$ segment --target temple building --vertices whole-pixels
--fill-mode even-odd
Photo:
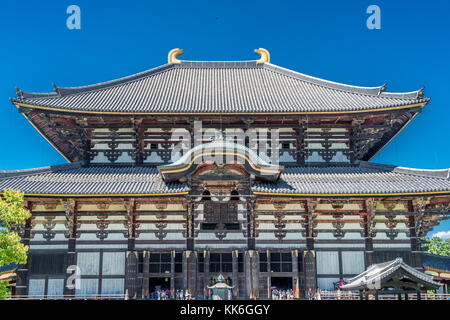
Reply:
[[[443,256],[427,253],[423,253],[422,258],[423,272],[432,276],[435,281],[441,283],[440,289],[436,291],[439,293],[448,294],[450,293],[450,256]]]
[[[204,297],[219,278],[232,288],[234,298],[269,298],[271,288],[293,289],[297,297],[303,297],[310,288],[333,289],[334,283],[353,278],[372,265],[402,258],[403,263],[422,271],[421,238],[450,214],[450,170],[423,170],[372,163],[371,159],[414,119],[429,102],[422,90],[404,93],[388,93],[385,86],[359,87],[320,79],[272,64],[267,49],[254,50],[261,58],[251,61],[186,61],[177,59],[183,50],[175,49],[169,53],[167,64],[133,75],[102,83],[79,87],[55,87],[52,93],[32,93],[19,90],[12,102],[23,117],[69,163],[50,167],[0,172],[0,189],[9,188],[22,191],[32,216],[20,230],[23,242],[30,246],[28,262],[16,269],[16,295],[33,297],[125,295],[135,299],[149,298],[156,289],[189,290],[193,297]],[[78,266],[81,276],[80,286],[67,286],[76,270],[70,266]],[[244,132],[243,139],[235,132]]]

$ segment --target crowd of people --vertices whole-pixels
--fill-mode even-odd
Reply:
[[[308,291],[307,298],[310,300],[352,300],[356,298],[357,292],[349,291],[343,291],[338,289],[334,290],[325,290],[317,289],[315,293],[314,292],[313,294],[311,290]]]
[[[337,290],[325,290],[317,289],[314,293],[310,288],[305,294],[305,298],[309,300],[324,300],[328,299],[337,300],[345,300],[356,299],[357,292]],[[295,294],[293,289],[273,289],[271,292],[271,300],[290,300],[295,299]]]
[[[309,289],[305,295],[307,300],[330,300],[328,299],[337,300],[352,300],[356,298],[357,292],[336,290],[324,290],[318,289],[314,292]],[[189,290],[185,290],[179,289],[174,292],[170,290],[164,289],[159,289],[151,293],[151,299],[160,300],[168,300],[172,299],[179,300],[190,300],[194,299],[194,298]],[[291,300],[295,299],[295,293],[293,289],[278,289],[274,288],[276,289],[271,290],[271,300]],[[207,299],[214,299],[213,295],[211,290],[208,290]],[[228,295],[228,299],[232,299],[231,289]]]
[[[273,301],[274,300],[291,300],[295,298],[294,290],[292,289],[283,290],[273,289],[271,293]]]
[[[167,290],[158,290],[154,291],[151,295],[152,299],[159,300],[168,300],[172,299],[181,300],[192,300],[192,295],[190,291],[188,290],[176,290],[174,294],[171,290],[165,289]]]

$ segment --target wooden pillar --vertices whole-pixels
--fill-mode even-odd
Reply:
[[[244,255],[244,261],[246,292],[246,296],[251,299],[258,298],[259,296],[259,256],[257,250],[247,250]]]
[[[239,285],[238,260],[238,250],[233,250],[232,253],[232,284],[234,288],[233,289],[233,295],[234,297],[238,297],[239,295]]]
[[[255,218],[253,214],[254,203],[252,200],[248,200],[247,205],[247,249],[250,250],[255,250],[256,245],[256,241],[255,236],[256,238],[256,225]]]
[[[204,292],[205,298],[208,298],[208,295],[209,289],[208,289],[210,277],[209,276],[210,265],[209,267],[210,261],[210,252],[209,250],[205,250],[204,253]]]
[[[423,218],[425,213],[426,202],[424,198],[420,198],[418,199],[413,199],[410,204],[410,209],[417,215],[413,216],[409,216],[408,221],[409,232],[410,236],[411,254],[411,266],[419,270],[422,270],[422,266],[420,236],[424,236],[424,234],[420,234],[421,228],[423,222]]]
[[[143,152],[145,147],[145,143],[143,139],[140,137],[144,137],[145,129],[140,127],[141,123],[142,123],[142,119],[134,119],[133,117],[133,128],[134,144],[135,152],[134,150],[135,164],[138,165],[142,165],[143,163]]]
[[[68,199],[64,202],[67,225],[68,232],[67,230],[66,238],[68,236],[67,266],[68,267],[77,264],[76,259],[76,248],[77,228],[78,224],[76,212],[76,201],[73,199]],[[73,273],[66,273],[64,289],[63,291],[64,295],[71,296],[75,296],[75,289],[72,285],[68,288],[68,279]],[[71,283],[73,285],[76,283]]]
[[[314,200],[307,200],[305,204],[305,210],[307,214],[304,225],[306,237],[306,250],[303,257],[303,262],[305,273],[305,294],[307,297],[310,288],[314,296],[317,286],[316,256],[314,249],[314,220],[313,222],[315,208],[318,201]]]
[[[298,137],[296,140],[296,148],[297,158],[296,160],[298,165],[304,165],[306,160],[306,154],[305,150],[306,144],[305,139],[308,122],[307,118],[300,118],[299,120],[299,124],[298,128],[294,129],[296,130],[296,134]]]
[[[314,222],[314,218],[315,208],[317,204],[317,200],[315,199],[310,199],[312,200],[307,200],[305,204],[304,205],[307,215],[305,218],[304,226],[305,230],[306,240],[306,246],[308,251],[314,250],[314,234],[315,236],[314,228],[315,224]]]
[[[420,248],[420,240],[417,236],[417,235],[414,218],[415,217],[411,216],[409,218],[409,232],[410,236],[411,256],[411,266],[413,267],[422,269],[421,253]]]
[[[125,291],[128,295],[129,298],[136,298],[137,294],[137,284],[138,262],[138,255],[137,251],[132,251],[128,250],[126,253],[126,258],[125,287]]]
[[[135,201],[134,199],[124,200],[125,209],[126,207],[128,221],[127,222],[128,245],[128,251],[134,251],[135,249],[135,225],[136,217],[134,213],[135,211]]]
[[[299,277],[298,258],[298,254],[299,254],[298,250],[293,250],[291,251],[292,263],[292,275],[293,273],[292,282],[293,280],[292,285],[294,292],[294,296],[295,298],[299,298]]]
[[[186,221],[186,249],[189,251],[193,251],[195,246],[194,243],[194,205],[193,203],[189,203],[187,204]]]
[[[367,237],[363,240],[365,240],[365,258],[366,268],[370,266],[371,265],[375,264],[374,254],[373,245],[373,241],[371,237]]]
[[[20,296],[24,296],[28,294],[28,289],[29,267],[29,261],[28,263],[29,255],[29,250],[27,253],[27,261],[24,265],[19,265],[17,271],[15,291],[15,295]],[[21,237],[21,241],[24,245],[29,246],[30,244],[31,232],[32,226],[31,222],[33,217],[31,217],[25,221],[25,225],[22,227],[23,233]],[[25,206],[32,214],[32,205],[31,201],[25,200]]]
[[[271,287],[271,252],[268,248],[266,251],[267,260],[267,264],[268,276],[267,275],[268,281],[268,298],[271,299],[272,297],[272,290],[270,289]]]
[[[126,209],[128,221],[127,222],[128,248],[126,255],[126,263],[125,286],[125,291],[128,292],[128,298],[137,298],[138,282],[138,253],[135,249],[135,220],[136,218],[134,213],[135,211],[135,200],[132,198],[124,201],[124,205]]]
[[[198,252],[194,251],[187,250],[183,252],[183,284],[184,288],[190,292],[192,296],[192,298],[196,297],[197,272],[197,253]]]
[[[314,294],[317,287],[317,279],[316,262],[315,251],[313,250],[306,250],[308,251],[304,251],[303,261],[305,273],[305,295],[308,296],[308,292],[310,288],[313,293]]]
[[[171,252],[171,268],[170,285],[171,297],[173,297],[175,293],[175,258],[176,252],[177,251],[173,250]]]
[[[366,268],[375,263],[374,253],[373,246],[373,237],[374,235],[372,227],[376,212],[376,201],[373,199],[369,199],[364,202],[364,210],[365,212],[363,216],[363,232],[365,243],[365,260]]]
[[[144,298],[148,298],[149,296],[149,261],[150,251],[144,251],[143,254],[143,280],[142,287]]]

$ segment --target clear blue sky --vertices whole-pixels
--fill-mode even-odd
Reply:
[[[0,170],[18,169],[59,164],[65,162],[19,114],[7,98],[15,95],[15,86],[27,91],[52,91],[52,83],[62,86],[86,85],[127,75],[166,63],[168,50],[177,47],[185,49],[182,60],[243,60],[258,59],[252,50],[261,47],[270,50],[272,63],[304,73],[343,83],[365,86],[375,86],[388,82],[388,91],[412,91],[424,86],[426,95],[432,99],[422,112],[396,139],[374,158],[374,162],[421,168],[450,168],[449,130],[450,76],[450,42],[449,1],[355,1],[194,1],[113,1],[60,0],[56,1],[2,1],[0,13],[0,109],[0,144],[2,152],[0,159]],[[81,7],[81,30],[69,30],[66,26],[66,9],[71,3]],[[381,8],[381,30],[369,30],[366,26],[366,8],[374,3]],[[450,222],[445,222],[434,231],[450,230]]]

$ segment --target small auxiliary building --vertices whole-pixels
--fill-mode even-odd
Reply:
[[[137,298],[147,297],[156,289],[189,289],[194,296],[204,296],[220,274],[233,289],[234,297],[269,298],[271,287],[292,288],[299,297],[312,288],[332,289],[335,282],[354,277],[371,265],[400,257],[410,266],[422,269],[420,239],[449,214],[450,194],[449,170],[425,170],[396,167],[368,162],[416,116],[428,102],[422,90],[406,93],[388,93],[385,87],[357,87],[316,78],[271,64],[268,52],[260,48],[261,59],[253,61],[181,61],[176,58],[182,50],[172,50],[167,64],[131,76],[93,85],[73,88],[55,86],[52,93],[30,93],[19,90],[12,101],[20,113],[69,163],[55,167],[0,172],[0,189],[11,188],[23,191],[32,217],[21,231],[23,241],[30,246],[28,264],[18,268],[15,294],[35,296],[125,294]],[[78,265],[81,269],[81,289],[65,288],[67,266]],[[235,140],[235,129],[256,132],[256,139]],[[190,143],[177,153],[173,151],[182,139],[174,132],[184,132]],[[203,156],[214,157],[217,161],[198,161]],[[270,146],[263,152],[256,147],[264,143]],[[269,161],[276,153],[279,163]],[[279,141],[272,140],[277,128]]]

